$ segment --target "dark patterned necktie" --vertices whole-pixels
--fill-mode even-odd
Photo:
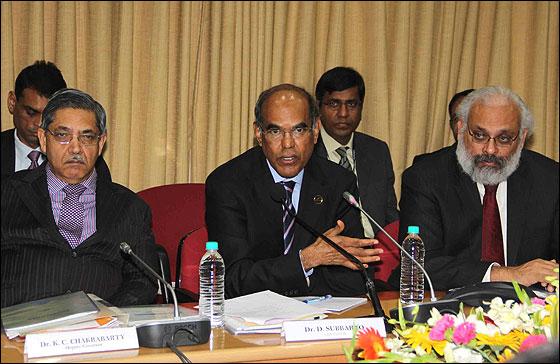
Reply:
[[[348,159],[347,154],[347,149],[348,151],[349,147],[340,147],[335,150],[337,154],[339,154],[341,158],[339,162],[339,165],[351,171],[352,171],[352,168]]]
[[[284,241],[284,256],[288,253],[292,245],[294,238],[294,230],[295,220],[293,216],[288,212],[284,206],[283,207],[284,212],[283,217],[283,229],[284,233],[283,237]],[[280,183],[284,186],[286,198],[286,204],[289,210],[295,215],[296,213],[295,209],[292,203],[292,195],[295,185],[295,181],[286,181]]]
[[[504,256],[501,225],[499,211],[496,198],[497,185],[485,185],[485,194],[483,200],[483,211],[482,234],[482,249],[481,260],[487,262],[496,262],[503,266],[504,264]]]
[[[73,185],[68,185],[62,189],[66,195],[62,203],[58,227],[61,234],[68,242],[73,249],[79,245],[82,233],[84,216],[84,207],[83,203],[79,201],[79,198],[85,190],[85,186],[78,184]]]
[[[31,161],[31,163],[29,167],[28,168],[29,170],[37,168],[39,166],[38,161],[41,154],[39,151],[33,150],[27,156]]]

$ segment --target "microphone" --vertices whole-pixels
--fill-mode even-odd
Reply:
[[[402,307],[404,316],[406,320],[413,321],[414,316],[412,312],[416,306],[418,306],[418,310],[415,322],[423,322],[430,318],[430,311],[432,307],[436,308],[442,313],[448,313],[457,314],[459,311],[459,300],[451,299],[438,301],[435,295],[431,280],[428,274],[420,263],[415,259],[388,233],[361,207],[356,199],[353,195],[346,191],[343,194],[343,198],[352,206],[358,209],[386,235],[414,264],[420,268],[428,282],[430,290],[430,298],[431,302],[406,305]],[[390,312],[391,317],[398,319],[398,309],[392,309]]]
[[[136,326],[140,346],[158,348],[165,347],[169,345],[179,346],[200,344],[208,342],[211,330],[210,327],[210,319],[197,316],[191,316],[182,318],[179,313],[179,308],[175,292],[172,286],[139,257],[135,254],[127,242],[120,242],[120,249],[126,254],[131,256],[145,268],[171,291],[174,303],[174,310],[173,319],[158,320],[158,322],[150,322]]]
[[[294,219],[314,236],[320,238],[357,266],[358,266],[363,278],[365,281],[366,290],[372,304],[374,311],[374,317],[383,317],[387,332],[392,331],[392,325],[388,323],[388,319],[385,314],[382,307],[378,296],[376,292],[375,285],[373,281],[369,277],[366,269],[360,260],[334,242],[329,238],[309,225],[295,214],[288,208],[288,205],[284,191],[277,187],[270,196],[276,202],[281,203],[284,208]]]

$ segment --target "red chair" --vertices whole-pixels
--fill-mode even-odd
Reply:
[[[391,273],[400,263],[400,250],[382,231],[378,231],[375,237],[379,242],[378,247],[384,250],[380,255],[381,261],[375,268],[375,278],[385,282],[388,284],[388,279]],[[387,232],[392,237],[398,242],[399,224],[399,220],[397,220],[384,227]]]
[[[140,191],[137,194],[150,206],[152,213],[152,228],[155,238],[156,243],[164,247],[169,260],[170,279],[174,282],[179,281],[179,269],[177,263],[179,251],[178,246],[188,233],[205,226],[205,183],[183,183],[157,186]],[[180,287],[176,282],[175,287]]]
[[[208,240],[208,234],[206,226],[204,226],[192,232],[188,237],[186,237],[183,244],[179,246],[178,259],[181,258],[178,262],[179,276],[179,287],[197,295],[199,294],[199,264],[201,259],[205,252],[205,244]]]

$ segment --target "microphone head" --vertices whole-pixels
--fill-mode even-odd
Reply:
[[[132,250],[130,246],[125,242],[121,242],[120,244],[120,248],[124,253],[129,254],[133,251]]]
[[[346,191],[343,194],[343,198],[351,205],[355,207],[358,207],[359,205],[357,201],[353,195]]]

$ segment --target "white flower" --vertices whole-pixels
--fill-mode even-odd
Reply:
[[[444,349],[444,357],[446,362],[472,363],[481,363],[485,360],[479,353],[468,348],[463,346],[457,346],[453,344],[449,343]]]

